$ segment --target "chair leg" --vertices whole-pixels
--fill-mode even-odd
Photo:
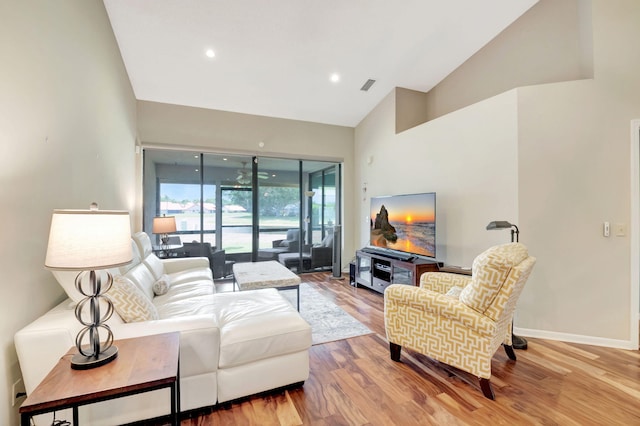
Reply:
[[[399,362],[400,360],[401,350],[401,346],[397,344],[393,343],[390,342],[390,358],[394,361]]]
[[[509,358],[510,359],[515,361],[516,359],[516,355],[513,346],[505,345],[503,345],[506,353]]]
[[[495,400],[495,396],[492,388],[490,383],[490,379],[488,379],[480,378],[479,381],[481,390],[482,390],[484,396],[489,399],[494,400]]]

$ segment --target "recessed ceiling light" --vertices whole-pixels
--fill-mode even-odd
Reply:
[[[207,49],[205,53],[207,57],[212,58],[216,57],[215,56],[215,52],[211,49]]]
[[[340,75],[337,73],[333,73],[332,75],[331,73],[330,80],[331,82],[335,83],[339,82],[340,78]]]

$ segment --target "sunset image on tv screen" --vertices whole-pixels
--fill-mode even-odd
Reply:
[[[402,195],[385,197],[371,197],[370,245],[431,257],[435,257],[435,193],[425,193],[421,194]]]

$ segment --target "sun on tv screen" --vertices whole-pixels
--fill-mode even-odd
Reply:
[[[435,258],[436,252],[436,193],[413,194],[378,197],[371,197],[370,222],[370,245],[382,248]]]

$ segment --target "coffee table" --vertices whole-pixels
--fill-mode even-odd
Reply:
[[[235,263],[233,266],[233,273],[235,282],[234,287],[235,292],[236,283],[240,291],[267,288],[275,288],[279,290],[292,289],[297,289],[297,309],[299,310],[299,303],[300,295],[299,288],[301,281],[300,277],[288,269],[277,261],[265,261],[261,262],[253,262]]]

